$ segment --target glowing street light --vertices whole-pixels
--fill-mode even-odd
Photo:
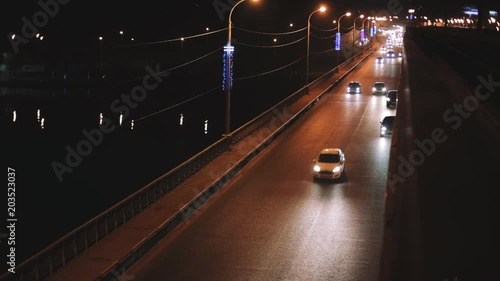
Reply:
[[[309,15],[308,20],[308,26],[307,41],[306,66],[306,81],[305,86],[308,87],[309,81],[309,66],[310,40],[310,31],[311,25],[310,21],[312,16],[317,12],[321,12],[322,13],[326,11],[326,7],[322,6],[320,8],[314,11]]]

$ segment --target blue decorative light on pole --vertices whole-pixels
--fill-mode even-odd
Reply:
[[[360,35],[361,44],[364,44],[365,40],[365,31],[366,30],[362,29],[361,28]]]
[[[340,50],[340,48],[341,34],[338,32],[337,31],[335,38],[335,50],[338,51]]]
[[[222,87],[225,91],[228,84],[229,82],[229,88],[232,88],[233,84],[232,85],[233,77],[233,64],[234,66],[233,60],[234,46],[231,46],[228,42],[228,45],[224,46],[223,61],[223,82]]]

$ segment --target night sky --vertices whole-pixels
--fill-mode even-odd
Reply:
[[[132,36],[139,41],[146,41],[167,39],[204,32],[205,28],[209,27],[213,30],[226,27],[227,23],[228,12],[223,13],[222,21],[214,6],[215,2],[229,6],[235,0],[183,1],[160,1],[154,0],[132,1],[124,1],[110,0],[106,1],[88,0],[65,0],[67,4],[59,5],[59,12],[50,18],[46,25],[40,28],[40,32],[45,34],[47,39],[55,40],[62,44],[84,44],[96,39],[101,35],[112,40],[119,40],[118,30],[124,30],[127,36]],[[417,8],[422,6],[424,11],[435,12],[437,16],[449,7],[457,7],[479,0],[383,0],[315,1],[261,0],[255,8],[249,1],[238,8],[233,15],[233,21],[235,25],[249,27],[255,24],[259,27],[278,32],[285,30],[288,22],[292,22],[301,27],[306,26],[308,14],[321,4],[326,4],[329,8],[329,13],[322,19],[327,23],[346,11],[367,13],[387,10],[391,2],[399,3],[405,13],[410,8]],[[31,20],[36,12],[42,10],[37,1],[21,1],[4,1],[0,21],[0,29],[2,36],[0,42],[0,50],[4,50],[10,45],[7,38],[9,32],[20,33],[23,25],[21,18],[24,16]],[[41,0],[45,2],[52,2],[57,0]],[[500,5],[492,3],[488,5]]]

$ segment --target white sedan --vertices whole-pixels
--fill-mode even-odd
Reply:
[[[343,152],[340,148],[323,148],[317,158],[313,160],[315,164],[313,170],[313,178],[316,179],[320,178],[329,179],[338,179],[345,175],[345,156]]]

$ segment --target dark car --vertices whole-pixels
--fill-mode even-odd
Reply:
[[[395,116],[386,116],[380,123],[380,137],[383,137],[388,135],[392,135],[393,128],[394,124]]]
[[[398,91],[396,90],[391,90],[387,92],[386,103],[387,108],[396,107],[397,107],[398,101]]]
[[[356,81],[353,81],[349,83],[347,87],[347,92],[350,93],[360,93],[361,91],[361,83]]]
[[[387,57],[390,58],[395,58],[395,54],[394,51],[390,51],[388,52],[387,53]]]

